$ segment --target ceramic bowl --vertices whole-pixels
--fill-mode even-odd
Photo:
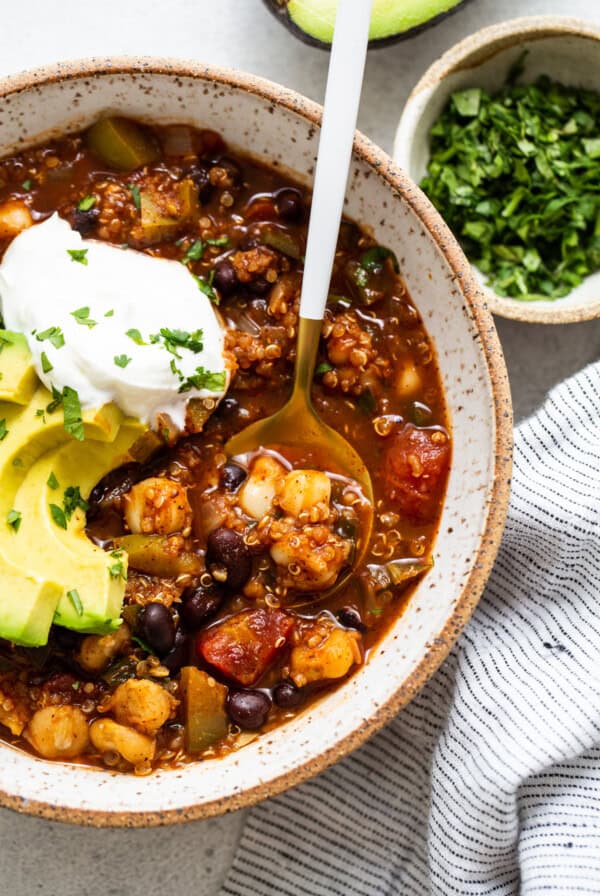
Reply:
[[[0,743],[0,805],[52,819],[103,826],[146,826],[179,822],[233,810],[279,792],[312,776],[362,743],[413,697],[443,660],[476,605],[497,552],[507,507],[512,432],[510,399],[503,357],[492,321],[466,261],[457,244],[427,199],[381,150],[357,134],[347,196],[346,213],[370,228],[381,242],[395,248],[411,292],[437,347],[454,437],[454,459],[435,555],[435,569],[422,581],[407,609],[354,677],[291,722],[222,759],[137,777],[76,765],[50,763]],[[1,81],[0,154],[32,144],[55,134],[84,127],[103,113],[111,112],[157,122],[183,122],[219,130],[232,147],[248,151],[309,184],[313,173],[322,109],[297,94],[254,77],[195,64],[158,59],[111,59],[64,64]]]
[[[526,50],[523,75],[519,82],[530,83],[543,74],[566,85],[591,89],[600,92],[600,27],[570,18],[547,16],[516,19],[483,29],[455,45],[427,70],[412,92],[404,108],[394,142],[394,159],[418,184],[425,174],[429,158],[428,134],[431,127],[443,109],[451,93],[464,88],[477,86],[493,91],[502,87],[511,67]],[[475,274],[485,294],[490,309],[501,316],[534,323],[565,323],[586,320],[600,316],[600,272],[589,277],[566,297],[553,301],[524,302],[500,296],[486,286],[483,275],[475,268]]]

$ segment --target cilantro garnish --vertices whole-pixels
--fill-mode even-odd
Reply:
[[[12,528],[16,532],[18,532],[22,519],[22,513],[14,509],[12,509],[8,512],[6,521],[8,526]]]
[[[8,434],[9,430],[7,429],[6,422],[6,418],[3,418],[0,422],[0,441],[4,440]]]
[[[130,328],[132,329],[127,330],[125,335],[126,335],[136,344],[141,346],[148,344],[144,340],[139,330],[135,328]]]
[[[88,249],[68,249],[67,252],[70,256],[72,261],[77,262],[85,266],[89,265],[87,257]]]
[[[588,275],[600,268],[600,190],[598,177],[600,94],[581,88],[566,87],[542,76],[535,84],[515,85],[515,71],[506,85],[493,95],[478,87],[453,93],[430,133],[431,155],[427,175],[420,185],[443,215],[461,242],[470,260],[481,270],[497,294],[523,300],[556,299],[566,295]]]
[[[333,365],[327,362],[321,362],[316,368],[314,374],[316,376],[320,376],[334,369]]]
[[[115,365],[121,368],[125,368],[132,360],[132,358],[125,355],[126,354],[122,354],[114,357],[114,361]]]
[[[47,480],[47,484],[51,489],[55,490],[59,487],[59,483],[53,471],[52,471],[49,476]]]
[[[47,340],[57,349],[63,347],[65,343],[64,336],[60,327],[56,326],[53,326],[41,332],[36,333],[36,340],[41,342]]]
[[[365,251],[360,258],[360,267],[371,273],[380,273],[383,269],[385,261],[390,258],[394,272],[399,273],[399,266],[397,258],[393,251],[383,246],[377,245]]]
[[[127,579],[127,574],[124,561],[123,563],[123,552],[119,550],[115,550],[110,553],[110,557],[114,559],[115,563],[108,567],[108,570],[110,577],[116,579],[121,578],[125,580]]]
[[[84,428],[80,400],[77,391],[66,385],[63,390],[62,397],[65,430],[76,439],[80,441],[84,441]]]
[[[194,374],[187,377],[181,382],[178,392],[183,393],[195,389],[199,390],[204,389],[214,392],[224,391],[226,378],[225,372],[215,372],[207,371],[203,366],[198,366]]]
[[[106,318],[112,317],[114,314],[114,309],[111,309],[105,313],[104,316]]]
[[[129,188],[136,210],[140,211],[141,207],[141,202],[140,189],[137,185],[129,184]]]
[[[182,259],[182,263],[187,264],[192,261],[200,260],[203,255],[205,244],[202,240],[196,240],[186,252]]]
[[[28,179],[22,182],[22,188],[25,192],[29,192],[31,189],[32,183],[31,179]]]
[[[67,592],[67,597],[71,602],[78,616],[82,617],[84,610],[83,605],[79,594],[77,589],[72,589]]]
[[[53,503],[49,505],[50,510],[54,523],[65,530],[67,529],[67,520],[63,509],[59,506]]]
[[[43,373],[47,373],[53,370],[53,365],[49,360],[45,352],[41,352],[41,361],[42,369]]]
[[[2,334],[0,337],[0,354],[6,346],[13,344],[13,339],[6,334]]]
[[[75,320],[78,324],[86,326],[91,329],[97,325],[97,321],[92,320],[89,316],[90,310],[89,306],[84,306],[71,313]]]
[[[46,407],[45,411],[50,414],[57,410],[63,403],[63,393],[58,390],[53,384],[51,388],[52,392],[53,399]],[[36,416],[43,416],[44,410],[39,408],[36,412]]]
[[[96,203],[96,197],[89,195],[87,195],[80,200],[77,207],[79,211],[87,211],[91,209]]]
[[[193,277],[199,289],[217,306],[220,304],[220,300],[217,294],[213,288],[211,282],[206,280],[202,277],[191,274]]]
[[[152,342],[156,342],[161,338],[165,348],[177,358],[181,357],[177,351],[178,347],[187,349],[194,353],[200,353],[203,349],[203,331],[199,329],[190,333],[184,330],[165,328],[161,328],[159,335],[150,337]]]

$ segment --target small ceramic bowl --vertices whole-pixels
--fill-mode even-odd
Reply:
[[[541,16],[516,19],[486,28],[470,36],[454,46],[427,70],[412,92],[404,108],[394,141],[394,159],[418,184],[426,173],[429,157],[428,133],[451,95],[456,90],[478,86],[492,92],[502,86],[511,67],[526,49],[524,69],[520,82],[532,82],[544,74],[566,85],[591,89],[600,92],[600,27],[570,18]],[[484,276],[474,268],[491,310],[501,316],[528,322],[557,324],[586,320],[600,316],[600,272],[589,277],[566,297],[553,301],[525,302],[500,296],[485,284]]]
[[[505,367],[494,326],[463,254],[432,205],[386,154],[357,133],[347,193],[346,213],[372,230],[380,242],[395,249],[411,293],[436,346],[453,434],[453,464],[435,552],[435,567],[419,585],[406,610],[371,653],[368,660],[349,681],[285,725],[222,759],[202,761],[140,777],[72,764],[50,763],[0,742],[0,805],[48,818],[102,826],[143,826],[173,823],[234,810],[298,784],[358,746],[411,700],[444,659],[479,599],[498,548],[507,507],[512,437],[511,407]],[[218,130],[233,148],[248,151],[309,185],[313,177],[321,108],[283,87],[247,75],[176,60],[112,58],[67,63],[0,81],[0,155],[85,126],[109,111],[158,123],[180,122]]]

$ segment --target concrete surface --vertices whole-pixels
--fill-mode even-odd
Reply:
[[[77,0],[25,0],[21,3],[3,3],[0,75],[63,59],[108,54],[157,54],[199,59],[252,71],[292,87],[319,101],[322,97],[327,61],[326,53],[303,46],[278,25],[256,0],[106,0],[94,5]],[[136,831],[96,831],[53,824],[0,811],[0,863],[5,891],[17,896],[42,893],[52,896],[146,896],[165,893],[200,896],[215,895],[231,859],[244,819],[244,813],[164,830]],[[465,9],[420,37],[369,54],[359,127],[389,152],[403,102],[425,68],[454,42],[485,25],[521,15],[550,13],[577,16],[600,23],[600,4],[595,0],[475,0]],[[600,356],[600,321],[552,328],[497,320],[512,382],[516,417],[521,418],[535,409],[551,386]]]

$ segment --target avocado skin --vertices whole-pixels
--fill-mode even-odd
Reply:
[[[377,49],[387,47],[415,36],[435,25],[460,10],[472,0],[462,0],[451,9],[434,16],[427,21],[417,26],[397,34],[382,38],[370,40],[368,45],[369,49]],[[284,25],[289,32],[309,46],[325,50],[330,50],[331,44],[317,39],[304,31],[291,19],[287,11],[287,5],[283,5],[277,0],[263,0],[264,5],[280,23]]]

